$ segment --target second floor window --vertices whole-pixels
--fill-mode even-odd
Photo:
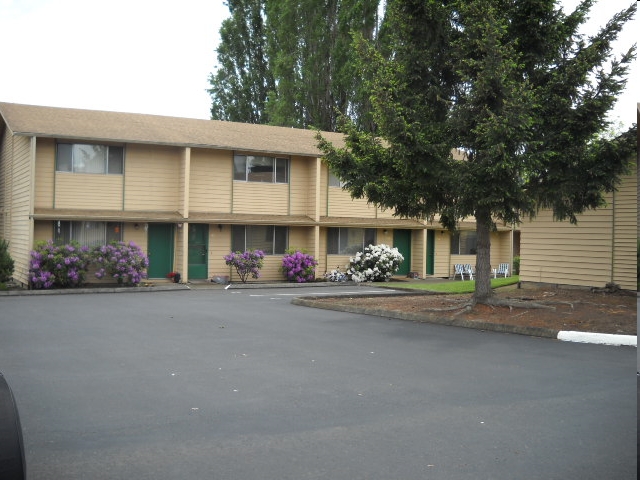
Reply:
[[[337,176],[330,171],[329,170],[328,183],[329,187],[342,187],[346,184],[340,180]]]
[[[56,166],[56,170],[60,172],[86,173],[99,174],[122,174],[124,162],[124,147],[120,146],[112,146],[89,144],[72,144],[60,143],[57,145]]]
[[[273,157],[236,154],[234,157],[234,180],[254,182],[271,183],[288,183],[289,171],[289,159]]]
[[[261,250],[267,255],[277,255],[284,254],[288,246],[288,228],[283,226],[263,225],[234,225],[232,228],[232,251]]]

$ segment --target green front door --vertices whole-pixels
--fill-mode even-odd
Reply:
[[[396,273],[396,275],[406,275],[410,272],[411,264],[411,230],[394,230],[393,235],[393,246],[403,255],[404,259],[399,269]]]
[[[435,248],[435,230],[427,230],[427,275],[434,275]]]
[[[208,258],[208,225],[204,224],[188,224],[188,279],[205,279],[209,276],[207,274]]]
[[[148,225],[148,256],[149,260],[148,275],[149,278],[163,278],[173,270],[173,253],[174,245],[173,236],[174,238],[173,224],[152,223]]]

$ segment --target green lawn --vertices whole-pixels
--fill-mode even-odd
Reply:
[[[395,282],[392,284],[393,288],[413,289],[420,290],[433,291],[447,293],[473,293],[475,288],[475,281],[471,280],[466,281],[454,281],[438,283],[413,283]],[[491,284],[492,288],[496,288],[515,284],[519,282],[519,276],[515,275],[511,277],[491,279]]]

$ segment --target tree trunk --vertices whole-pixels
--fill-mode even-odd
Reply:
[[[490,235],[492,223],[491,216],[489,211],[477,210],[476,215],[477,248],[476,263],[476,281],[475,286],[474,301],[481,303],[486,302],[493,294],[491,287],[491,270],[490,247],[491,246]]]

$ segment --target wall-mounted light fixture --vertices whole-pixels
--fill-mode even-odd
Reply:
[[[139,230],[140,226],[138,223],[135,223],[134,225],[134,229],[137,230]]]
[[[223,226],[222,224],[218,224],[218,228],[220,232],[223,230]]]
[[[383,235],[384,233],[386,235],[388,232],[387,228],[386,230],[385,228],[383,231]]]
[[[183,227],[183,223],[177,223],[177,227],[178,229],[182,229]]]
[[[148,223],[145,223],[144,226],[144,231],[147,232],[149,227]]]

